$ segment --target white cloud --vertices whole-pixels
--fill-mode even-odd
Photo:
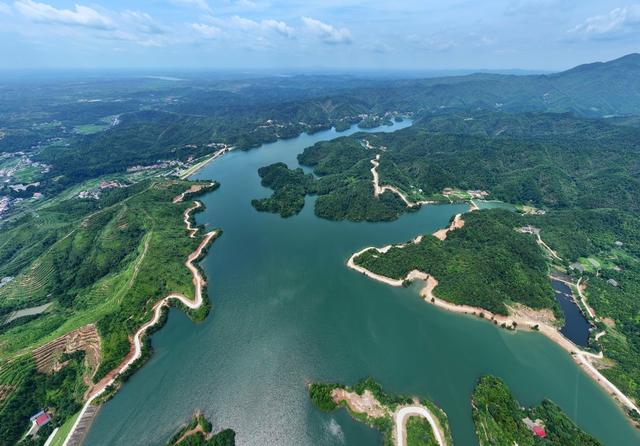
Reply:
[[[230,28],[237,29],[243,31],[248,31],[256,29],[260,26],[256,21],[235,15],[228,19],[221,20],[226,23]]]
[[[164,26],[156,22],[148,13],[135,11],[130,11],[128,10],[121,14],[123,21],[127,22],[127,25],[139,32],[146,34],[164,34],[168,32],[168,29]]]
[[[8,5],[2,2],[0,2],[0,14],[11,14],[11,7]]]
[[[293,37],[295,33],[295,30],[284,22],[271,19],[262,21],[262,26],[268,29],[274,30],[276,32],[286,37]]]
[[[208,17],[208,20],[218,28],[223,29],[229,33],[235,33],[244,35],[249,34],[253,35],[257,38],[264,38],[264,34],[274,32],[288,38],[293,38],[295,34],[295,29],[284,22],[272,19],[267,19],[259,22],[237,15],[229,17],[221,18]]]
[[[328,44],[347,44],[352,42],[351,32],[346,28],[337,28],[331,25],[309,17],[302,17],[302,20],[307,29],[312,33],[320,37],[322,41]]]
[[[606,39],[621,37],[636,33],[640,34],[640,5],[628,5],[628,6],[616,8],[605,14],[593,16],[588,18],[582,23],[568,30],[568,34],[585,38]]]
[[[191,28],[198,32],[202,37],[209,39],[214,39],[219,37],[222,33],[221,29],[214,26],[209,25],[200,23],[192,23]]]
[[[15,2],[16,9],[24,16],[36,22],[50,24],[58,24],[84,27],[104,30],[115,29],[116,27],[113,21],[107,16],[89,7],[76,4],[74,10],[66,9],[58,9],[50,5],[29,0],[21,0]]]
[[[170,0],[170,2],[176,5],[184,5],[194,7],[199,9],[203,11],[210,11],[211,9],[207,1],[205,0]]]

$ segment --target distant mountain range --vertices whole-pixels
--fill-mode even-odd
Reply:
[[[450,108],[471,110],[484,109],[517,112],[535,111],[542,112],[569,112],[590,117],[640,115],[640,54],[635,53],[604,63],[600,62],[582,65],[563,72],[538,75],[514,75],[479,73],[469,75],[422,79],[394,80],[389,87],[380,92],[377,87],[365,89],[368,100],[387,107],[400,106],[446,112]]]

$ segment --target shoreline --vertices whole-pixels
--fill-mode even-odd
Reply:
[[[473,315],[498,325],[512,326],[516,324],[515,328],[530,331],[538,331],[570,354],[574,362],[623,409],[627,418],[637,426],[637,422],[630,417],[629,411],[637,411],[640,415],[640,409],[637,404],[610,381],[593,365],[590,359],[603,359],[604,355],[602,351],[596,354],[582,350],[572,342],[561,334],[559,330],[545,322],[519,315],[504,316],[495,314],[485,309],[468,305],[458,305],[436,297],[432,292],[439,283],[436,278],[422,271],[412,270],[402,279],[394,279],[372,272],[361,266],[355,264],[355,258],[367,251],[373,249],[380,253],[384,253],[393,247],[403,248],[407,243],[396,245],[387,245],[381,248],[373,247],[367,247],[351,255],[347,262],[347,267],[359,272],[370,278],[395,287],[401,287],[405,281],[423,280],[426,284],[420,291],[420,296],[424,301],[442,309],[455,313]],[[448,228],[442,229],[433,234],[446,237],[447,232],[455,229],[453,222]],[[419,243],[423,236],[419,236],[409,243]]]
[[[177,176],[182,179],[185,179],[192,175],[196,173],[213,161],[236,148],[232,146],[230,146],[219,150],[215,151],[212,155],[205,159],[188,168]]]
[[[202,295],[202,290],[206,282],[193,262],[199,258],[204,250],[219,233],[219,230],[214,230],[205,234],[200,244],[187,258],[184,264],[192,273],[195,290],[193,300],[179,293],[170,293],[152,306],[153,317],[136,331],[131,341],[130,351],[119,365],[93,386],[87,394],[89,395],[64,441],[62,446],[68,446],[74,434],[80,425],[84,416],[97,398],[105,393],[109,386],[115,383],[118,377],[128,370],[143,354],[143,337],[147,330],[159,322],[164,308],[168,307],[170,300],[175,299],[191,310],[199,309],[204,302]],[[195,238],[198,228],[192,227],[189,217],[192,211],[203,206],[199,201],[194,201],[194,205],[186,209],[183,215],[185,224],[190,238]],[[186,192],[173,199],[175,203],[183,201]]]
[[[433,434],[438,446],[445,446],[449,445],[438,417],[427,407],[421,404],[417,398],[414,398],[412,404],[403,404],[396,407],[393,411],[387,406],[381,403],[372,392],[370,389],[365,389],[361,396],[352,390],[336,387],[331,392],[331,398],[336,405],[340,405],[344,403],[351,414],[364,414],[368,417],[373,418],[382,418],[389,415],[394,426],[391,432],[391,437],[395,446],[405,446],[407,434],[406,429],[407,419],[413,416],[418,417],[423,417],[430,424]]]

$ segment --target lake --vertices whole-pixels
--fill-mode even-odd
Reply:
[[[607,444],[619,446],[640,444],[640,435],[604,391],[597,387],[572,361],[570,355],[537,332],[513,333],[473,317],[449,313],[419,300],[418,285],[397,289],[369,279],[345,266],[346,259],[360,248],[402,242],[446,226],[452,216],[467,209],[466,205],[426,206],[391,223],[330,222],[313,216],[314,198],[308,198],[302,213],[289,219],[253,210],[249,201],[272,193],[261,186],[256,169],[280,160],[297,167],[296,155],[312,143],[340,136],[331,130],[273,143],[247,152],[233,151],[200,171],[194,178],[218,180],[222,187],[202,198],[207,210],[197,215],[198,223],[225,230],[201,263],[208,277],[212,312],[204,323],[194,324],[179,310],[172,310],[166,326],[153,336],[154,356],[102,409],[87,439],[87,445],[161,445],[198,409],[203,410],[216,429],[233,428],[239,445],[378,445],[381,437],[373,430],[351,419],[344,410],[328,414],[316,410],[309,401],[305,383],[320,380],[352,384],[365,376],[373,376],[389,392],[427,397],[447,411],[456,445],[477,445],[471,416],[470,395],[479,377],[492,373],[504,379],[522,404],[538,404],[545,396],[555,401],[581,426]],[[405,122],[381,130],[394,130],[410,124]]]

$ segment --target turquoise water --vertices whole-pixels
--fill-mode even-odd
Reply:
[[[161,445],[197,409],[203,410],[217,429],[228,427],[236,430],[238,445],[372,445],[380,442],[378,433],[351,419],[344,411],[328,414],[317,411],[308,400],[305,384],[316,379],[349,383],[371,375],[390,392],[415,395],[431,399],[448,413],[456,445],[476,445],[469,397],[480,375],[492,373],[504,378],[522,404],[535,404],[545,397],[555,400],[575,421],[609,445],[639,445],[640,437],[613,402],[572,361],[564,351],[538,333],[512,333],[475,318],[446,312],[420,301],[416,288],[395,288],[370,280],[344,266],[351,253],[366,246],[402,242],[445,226],[453,215],[466,209],[465,205],[428,206],[388,224],[332,222],[314,217],[312,197],[300,215],[287,219],[253,210],[249,200],[271,194],[259,184],[258,168],[279,160],[296,167],[296,155],[310,144],[338,136],[332,130],[269,144],[248,152],[232,152],[208,166],[195,177],[221,181],[221,188],[203,198],[207,210],[197,216],[198,223],[225,229],[202,263],[209,281],[208,291],[214,307],[206,322],[196,325],[180,312],[173,309],[166,326],[153,337],[154,356],[101,411],[88,437],[88,445]],[[382,130],[392,130],[410,124],[405,122]]]

